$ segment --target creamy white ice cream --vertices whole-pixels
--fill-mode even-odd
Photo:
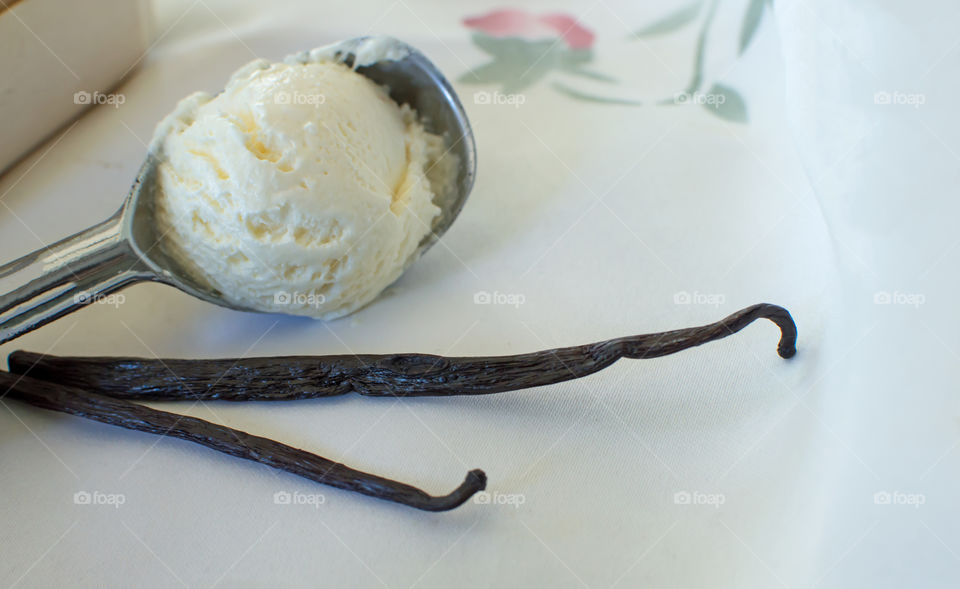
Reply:
[[[426,132],[409,106],[397,104],[373,81],[338,63],[306,61],[304,53],[279,64],[258,59],[237,71],[219,95],[197,93],[187,97],[158,126],[152,148],[159,159],[157,215],[166,248],[186,269],[221,292],[228,301],[249,308],[330,319],[350,313],[371,301],[401,274],[439,212],[426,172],[443,150],[443,139]]]

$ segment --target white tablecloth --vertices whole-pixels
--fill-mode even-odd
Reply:
[[[0,407],[0,463],[4,484],[1,583],[17,587],[78,586],[695,587],[954,587],[960,565],[958,410],[955,379],[960,315],[950,307],[956,291],[958,204],[948,193],[959,178],[957,5],[947,2],[792,0],[762,9],[754,38],[739,52],[750,1],[724,0],[684,20],[686,3],[525,3],[511,33],[489,14],[500,3],[409,0],[268,3],[187,0],[158,4],[155,41],[139,70],[117,90],[127,98],[120,107],[99,106],[0,179],[0,248],[7,261],[105,218],[114,211],[135,175],[154,125],[185,93],[218,89],[237,66],[365,33],[391,34],[419,47],[455,82],[478,136],[479,174],[473,194],[451,232],[378,301],[351,317],[329,323],[226,311],[157,284],[130,287],[119,305],[97,304],[1,347],[59,354],[197,357],[416,351],[456,356],[514,353],[707,323],[754,302],[775,302],[792,310],[800,329],[800,353],[788,362],[776,356],[777,329],[765,321],[718,343],[657,360],[626,361],[578,382],[479,398],[392,400],[354,396],[277,404],[176,403],[172,409],[273,438],[440,494],[451,490],[471,467],[487,471],[489,505],[472,502],[450,513],[431,514],[329,488],[188,444],[35,409],[6,398]],[[508,33],[553,46],[546,62],[483,68]],[[681,96],[695,72],[698,38],[707,21],[699,91]],[[476,293],[492,293],[521,304],[475,304]],[[559,66],[587,55],[589,75]],[[579,22],[539,17],[562,12]],[[290,493],[291,505],[275,502],[276,493]]]

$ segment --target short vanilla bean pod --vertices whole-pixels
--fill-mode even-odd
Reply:
[[[128,429],[190,441],[223,453],[256,462],[306,478],[315,482],[428,511],[446,511],[461,505],[477,492],[485,488],[486,477],[482,470],[471,470],[462,484],[446,496],[432,496],[412,486],[353,469],[345,465],[279,442],[192,417],[157,410],[124,400],[91,393],[81,389],[0,371],[0,390],[7,391],[5,397],[46,409],[61,412]]]

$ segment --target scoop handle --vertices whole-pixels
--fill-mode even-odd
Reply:
[[[0,267],[0,313],[0,345],[89,304],[103,301],[108,294],[135,282],[152,278],[152,273],[136,254],[122,231],[122,209],[106,221],[6,264]]]

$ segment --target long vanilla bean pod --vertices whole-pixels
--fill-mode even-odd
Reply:
[[[778,353],[786,359],[794,355],[797,335],[796,326],[787,309],[771,304],[757,304],[737,312],[720,321],[704,326],[614,339],[596,343],[510,356],[480,357],[446,357],[423,354],[304,356],[201,360],[100,357],[56,357],[18,350],[8,355],[10,371],[81,388],[119,398],[146,400],[225,400],[232,401],[287,400],[339,395],[352,392],[374,396],[441,396],[489,394],[546,385],[583,377],[608,367],[621,358],[642,359],[668,355],[734,334],[758,319],[769,319],[781,329]]]
[[[128,429],[187,440],[226,454],[264,464],[327,485],[402,504],[426,511],[446,511],[461,505],[475,493],[485,488],[486,477],[482,470],[472,470],[457,489],[445,496],[432,496],[415,487],[356,470],[342,464],[284,444],[195,418],[157,410],[123,400],[90,393],[81,389],[0,371],[0,390],[7,390],[6,396],[41,408],[62,412]]]

